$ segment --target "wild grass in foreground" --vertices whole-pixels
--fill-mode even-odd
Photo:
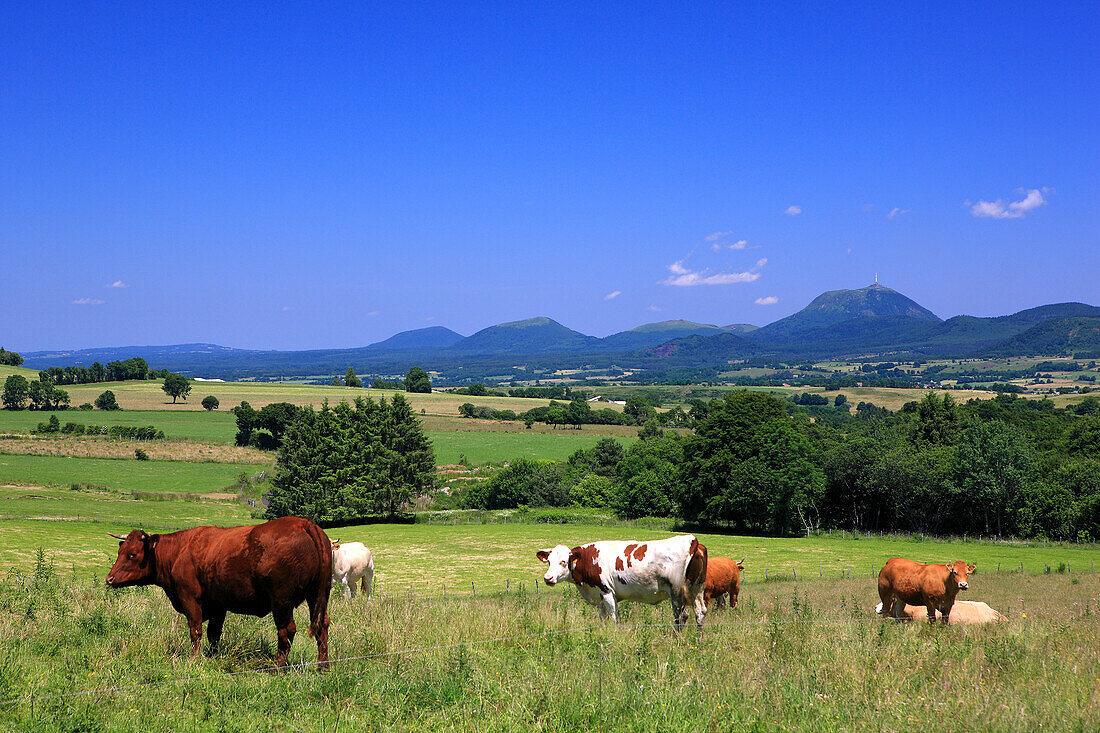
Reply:
[[[573,593],[536,596],[531,592],[443,601],[396,598],[347,601],[332,599],[332,657],[361,659],[336,663],[326,675],[309,668],[276,675],[249,671],[271,664],[276,640],[271,620],[230,616],[218,655],[191,660],[185,630],[159,589],[109,591],[99,583],[55,571],[43,556],[32,570],[9,574],[0,587],[0,726],[14,730],[528,730],[943,730],[1095,730],[1100,728],[1100,650],[1095,642],[1100,626],[1095,604],[1100,582],[1095,575],[1030,577],[1028,616],[1014,610],[1006,622],[985,629],[885,623],[870,612],[866,580],[769,584],[767,596],[750,592],[736,611],[712,614],[701,637],[693,628],[678,636],[670,629],[668,604],[653,608],[627,604],[622,624],[605,623]],[[1004,599],[1021,592],[1015,577],[983,578],[983,598]],[[291,655],[296,663],[315,660],[315,644],[300,632]]]

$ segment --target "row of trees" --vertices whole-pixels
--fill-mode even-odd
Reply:
[[[693,435],[682,436],[649,423],[629,450],[608,439],[560,464],[516,461],[487,481],[463,491],[456,499],[461,506],[472,508],[577,504],[610,507],[624,517],[675,515],[690,522],[729,527],[741,532],[788,535],[826,528],[1045,537],[1064,540],[1100,538],[1100,402],[1091,397],[1069,409],[1058,409],[1049,401],[1022,400],[1011,395],[959,405],[949,396],[929,394],[896,413],[872,406],[851,416],[830,406],[800,408],[760,392],[739,391],[709,404]]]
[[[24,360],[20,354],[15,352],[9,351],[2,347],[0,347],[0,365],[19,366],[23,364]]]
[[[144,358],[135,357],[124,360],[110,362],[105,366],[96,361],[89,367],[80,366],[50,367],[39,372],[39,380],[55,385],[87,384],[114,381],[128,381],[163,378],[169,374],[169,370],[150,370]]]
[[[39,380],[29,381],[20,374],[8,375],[5,383],[1,399],[5,409],[12,410],[20,410],[25,409],[29,406],[36,410],[66,409],[70,403],[70,397],[67,391],[54,386],[50,383]]]
[[[429,375],[420,367],[412,367],[403,381],[394,380],[389,381],[378,378],[374,380],[371,386],[376,389],[402,389],[407,392],[416,393],[430,393],[432,388]],[[363,382],[356,374],[353,367],[349,367],[343,379],[338,376],[333,378],[331,385],[359,388],[363,387]]]

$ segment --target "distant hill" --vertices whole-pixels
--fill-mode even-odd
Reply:
[[[939,317],[902,294],[881,285],[874,284],[861,289],[829,291],[821,294],[799,312],[747,333],[747,337],[758,343],[781,345],[801,341],[806,333],[815,331],[847,321],[888,316],[899,316],[918,321],[940,322]]]
[[[177,345],[108,347],[72,350],[55,350],[24,353],[26,366],[41,369],[53,366],[89,366],[96,362],[103,364],[113,361],[139,356],[143,358],[154,368],[159,368],[158,363],[180,359],[198,359],[223,356],[233,354],[264,353],[206,343],[190,343]]]
[[[762,347],[741,336],[727,332],[707,337],[695,335],[676,339],[655,347],[638,352],[638,356],[648,360],[665,360],[681,365],[690,366],[723,364],[732,359],[744,359],[761,353]]]
[[[1024,310],[1010,315],[995,317],[956,316],[943,322],[935,332],[927,337],[921,345],[921,349],[931,354],[954,356],[983,351],[1026,331],[1037,324],[1053,320],[1074,317],[1100,317],[1100,308],[1075,302],[1046,305]]]
[[[984,351],[984,355],[995,356],[1034,355],[1047,355],[1100,352],[1100,317],[1070,317],[1044,321]]]
[[[456,353],[477,354],[536,354],[578,352],[599,349],[599,340],[568,328],[548,317],[537,317],[530,319],[500,324],[483,329],[453,345],[449,350]]]
[[[460,341],[465,337],[450,329],[440,326],[433,326],[398,333],[382,341],[370,344],[366,348],[370,350],[396,350],[445,348],[451,346]]]
[[[600,339],[602,348],[613,351],[630,351],[659,345],[674,339],[692,336],[712,336],[723,333],[724,329],[708,324],[701,324],[684,320],[669,320],[660,322],[647,324]]]
[[[752,324],[739,323],[737,324],[732,324],[721,327],[721,330],[734,333],[746,333],[757,330],[759,327]]]

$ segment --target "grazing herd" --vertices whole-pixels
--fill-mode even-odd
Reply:
[[[319,667],[328,667],[328,602],[332,585],[342,585],[345,597],[354,598],[357,584],[368,599],[374,574],[373,554],[361,543],[332,542],[315,522],[297,517],[284,517],[260,525],[223,528],[204,526],[166,534],[151,534],[135,529],[127,535],[110,535],[120,540],[117,559],[105,580],[112,587],[156,585],[162,588],[176,611],[187,617],[193,656],[199,654],[204,621],[212,650],[216,650],[227,612],[261,617],[272,613],[278,636],[277,666],[284,666],[296,631],[293,610],[305,601],[310,613],[309,633],[317,642]],[[550,586],[570,580],[586,601],[599,608],[601,617],[618,620],[618,603],[625,600],[654,605],[670,599],[675,630],[680,631],[693,615],[699,629],[712,606],[721,609],[727,596],[731,610],[737,607],[744,559],[736,562],[727,557],[709,557],[705,546],[690,534],[650,542],[599,541],[568,548],[565,544],[536,551],[536,557],[548,566],[543,581]],[[879,572],[877,613],[898,620],[939,619],[944,624],[980,624],[1005,618],[983,602],[956,601],[957,594],[968,589],[968,577],[976,568],[965,563],[927,564],[892,557]]]

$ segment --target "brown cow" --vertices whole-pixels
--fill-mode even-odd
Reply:
[[[878,578],[878,586],[881,603],[881,615],[891,614],[896,618],[902,618],[900,606],[907,604],[925,606],[930,624],[934,622],[937,609],[942,615],[941,622],[947,624],[958,591],[968,589],[968,574],[976,569],[976,565],[968,565],[962,561],[946,564],[925,564],[902,558],[890,558],[880,572]]]
[[[320,667],[328,667],[328,604],[332,575],[332,549],[329,539],[313,521],[290,515],[258,525],[226,528],[204,526],[161,535],[134,530],[125,536],[111,534],[120,540],[118,557],[105,581],[114,588],[154,584],[162,587],[175,610],[188,619],[193,656],[199,654],[203,621],[208,621],[207,634],[212,650],[216,651],[227,612],[257,616],[273,615],[278,633],[277,666],[285,666],[296,629],[292,612],[305,600],[310,610],[310,633],[317,641]]]
[[[744,558],[736,562],[727,557],[712,557],[708,559],[704,595],[706,606],[710,610],[712,600],[717,602],[715,607],[722,608],[725,604],[726,595],[728,594],[731,611],[737,607],[740,584],[740,573],[743,568]]]
[[[956,600],[952,607],[949,623],[953,625],[977,625],[1003,621],[1006,617],[983,602]],[[927,618],[927,609],[923,606],[905,605],[902,611],[903,616],[902,620],[922,620]],[[881,614],[882,602],[875,610]]]

